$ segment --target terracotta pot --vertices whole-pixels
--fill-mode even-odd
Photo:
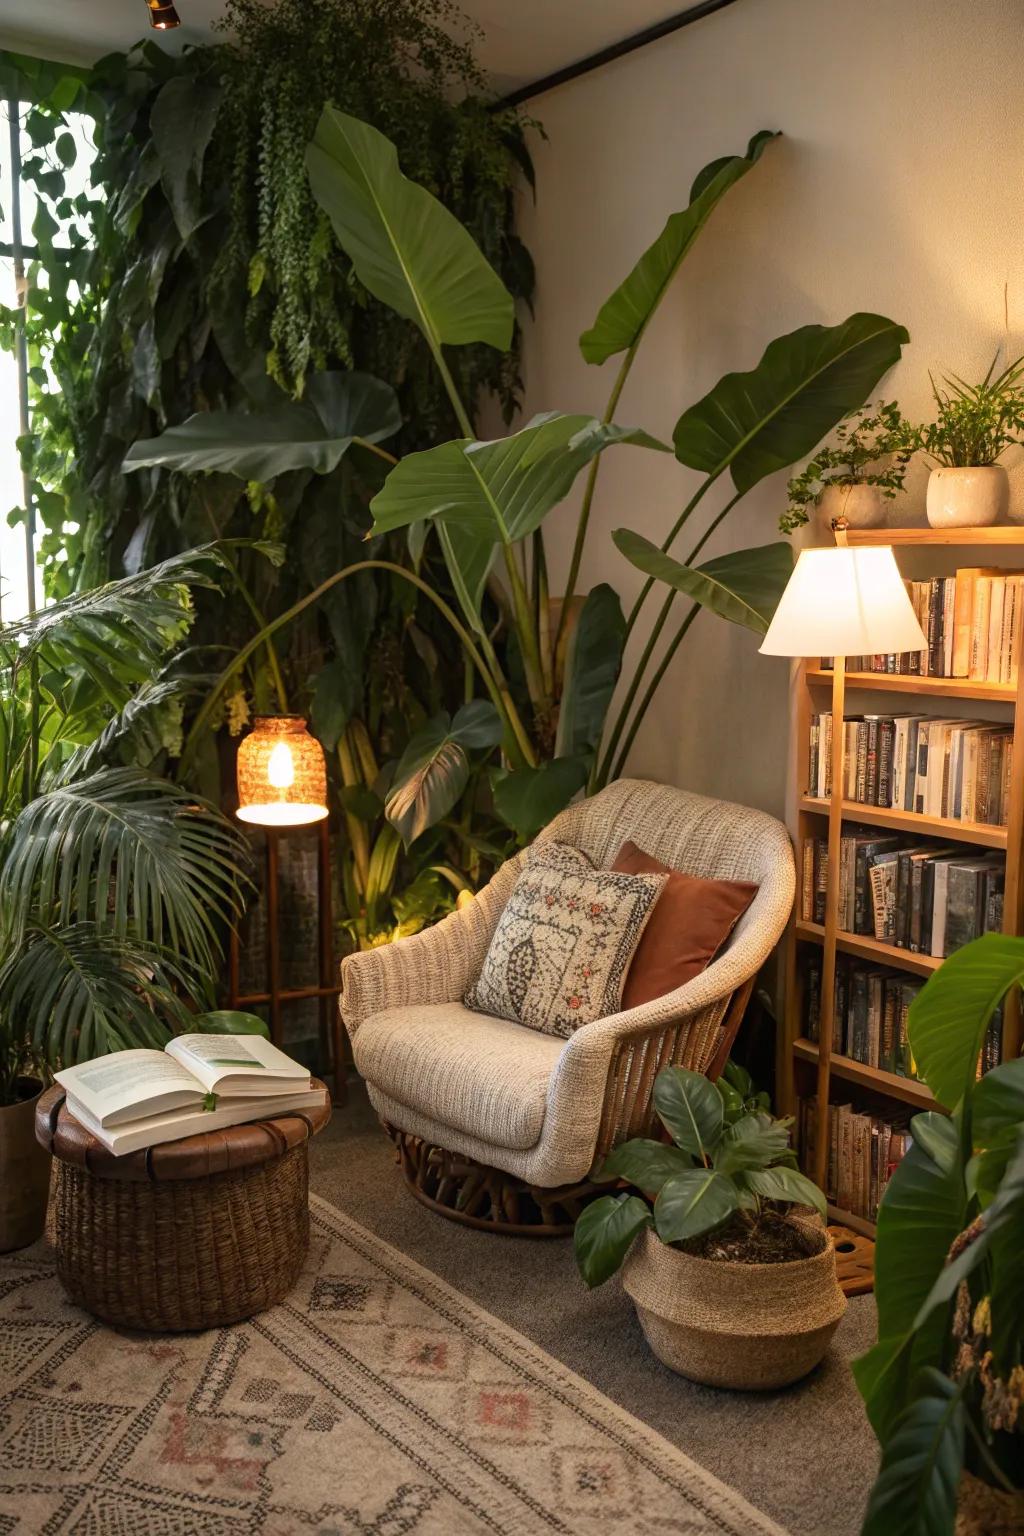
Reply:
[[[987,527],[995,524],[1008,505],[1008,479],[1005,469],[999,465],[974,467],[939,467],[932,470],[927,484],[926,507],[929,525],[936,528]]]
[[[817,500],[817,504],[822,525],[827,530],[831,529],[833,520],[843,518],[851,528],[871,528],[884,526],[886,519],[886,501],[879,486],[863,483],[831,484],[824,487]]]
[[[751,1264],[703,1259],[664,1244],[649,1228],[628,1256],[623,1274],[624,1288],[635,1302],[641,1326],[655,1355],[672,1370],[703,1384],[745,1390],[775,1389],[799,1380],[819,1363],[848,1304],[837,1282],[833,1241],[822,1227],[804,1228],[821,1240],[819,1251],[806,1258],[782,1263]]]
[[[0,1107],[0,1252],[7,1252],[30,1245],[42,1235],[45,1226],[50,1180],[50,1155],[36,1141],[34,1126],[35,1107],[43,1089],[42,1083],[35,1079],[21,1078],[15,1082],[26,1094],[16,1104]]]

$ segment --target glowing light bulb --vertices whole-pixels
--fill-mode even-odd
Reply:
[[[275,745],[270,754],[267,767],[267,777],[271,786],[278,790],[287,790],[293,785],[295,776],[293,759],[288,743],[281,741]]]

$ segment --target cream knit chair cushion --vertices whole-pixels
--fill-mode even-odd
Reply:
[[[668,865],[701,877],[752,881],[759,891],[734,930],[729,944],[705,971],[668,995],[588,1025],[564,1044],[548,1080],[544,1116],[538,1140],[529,1148],[506,1148],[485,1136],[458,1129],[436,1103],[427,1111],[404,1102],[396,1085],[367,1059],[365,1074],[370,1097],[381,1116],[399,1128],[549,1188],[586,1177],[593,1163],[612,1054],[654,1027],[681,1025],[687,1032],[685,1064],[704,1071],[713,1055],[718,1027],[733,991],[756,974],[783,933],[792,907],[795,884],[792,850],[785,826],[766,813],[645,781],[619,780],[598,795],[569,807],[537,838],[539,843],[552,839],[579,846],[599,867],[609,867],[626,838]],[[507,861],[473,902],[435,926],[403,941],[346,957],[342,965],[343,991],[340,1005],[358,1069],[365,1071],[359,1036],[367,1022],[387,1009],[417,1009],[423,1065],[445,1053],[431,1035],[429,1004],[458,1003],[480,969],[492,935],[523,861],[521,855]],[[471,1091],[482,1101],[497,1084],[476,1083]],[[473,1124],[467,1107],[461,1123]],[[494,1078],[508,1071],[504,1062]],[[534,1036],[523,1030],[524,1044]]]
[[[357,1035],[357,1067],[368,1081],[387,1085],[391,1095],[412,1111],[438,1119],[447,1126],[503,1148],[525,1150],[537,1144],[543,1127],[549,1083],[565,1041],[512,1022],[474,1012],[459,1003],[442,1003],[385,1010],[367,1021]]]

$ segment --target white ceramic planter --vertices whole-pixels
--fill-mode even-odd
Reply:
[[[634,1301],[644,1334],[655,1355],[672,1370],[703,1384],[742,1390],[776,1389],[800,1379],[819,1363],[848,1305],[837,1280],[833,1239],[819,1227],[820,1247],[811,1257],[783,1263],[753,1264],[707,1260],[666,1245],[648,1229],[628,1255],[623,1272],[623,1288]]]
[[[843,519],[850,528],[873,528],[883,526],[886,520],[885,499],[879,486],[863,483],[835,484],[825,486],[819,495],[817,503],[822,524],[825,530],[829,531],[834,520]]]
[[[1008,479],[1005,469],[999,465],[957,468],[939,467],[932,470],[928,481],[926,503],[928,522],[934,529],[984,527],[994,525],[1006,510],[1008,502]]]

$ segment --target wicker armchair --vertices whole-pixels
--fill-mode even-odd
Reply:
[[[344,959],[340,1010],[371,1101],[395,1142],[407,1181],[423,1203],[473,1225],[534,1232],[567,1231],[590,1190],[586,1179],[612,1147],[630,1136],[651,1134],[655,1121],[651,1096],[656,1073],[670,1063],[717,1076],[725,1061],[757,972],[781,937],[791,910],[796,882],[791,844],[784,825],[762,812],[645,781],[623,780],[562,812],[537,839],[573,843],[606,868],[627,838],[674,868],[702,877],[750,880],[760,888],[727,946],[706,970],[672,993],[586,1026],[566,1041],[467,1010],[460,1000],[483,962],[494,928],[523,862],[522,854],[506,862],[472,903],[416,936]]]

